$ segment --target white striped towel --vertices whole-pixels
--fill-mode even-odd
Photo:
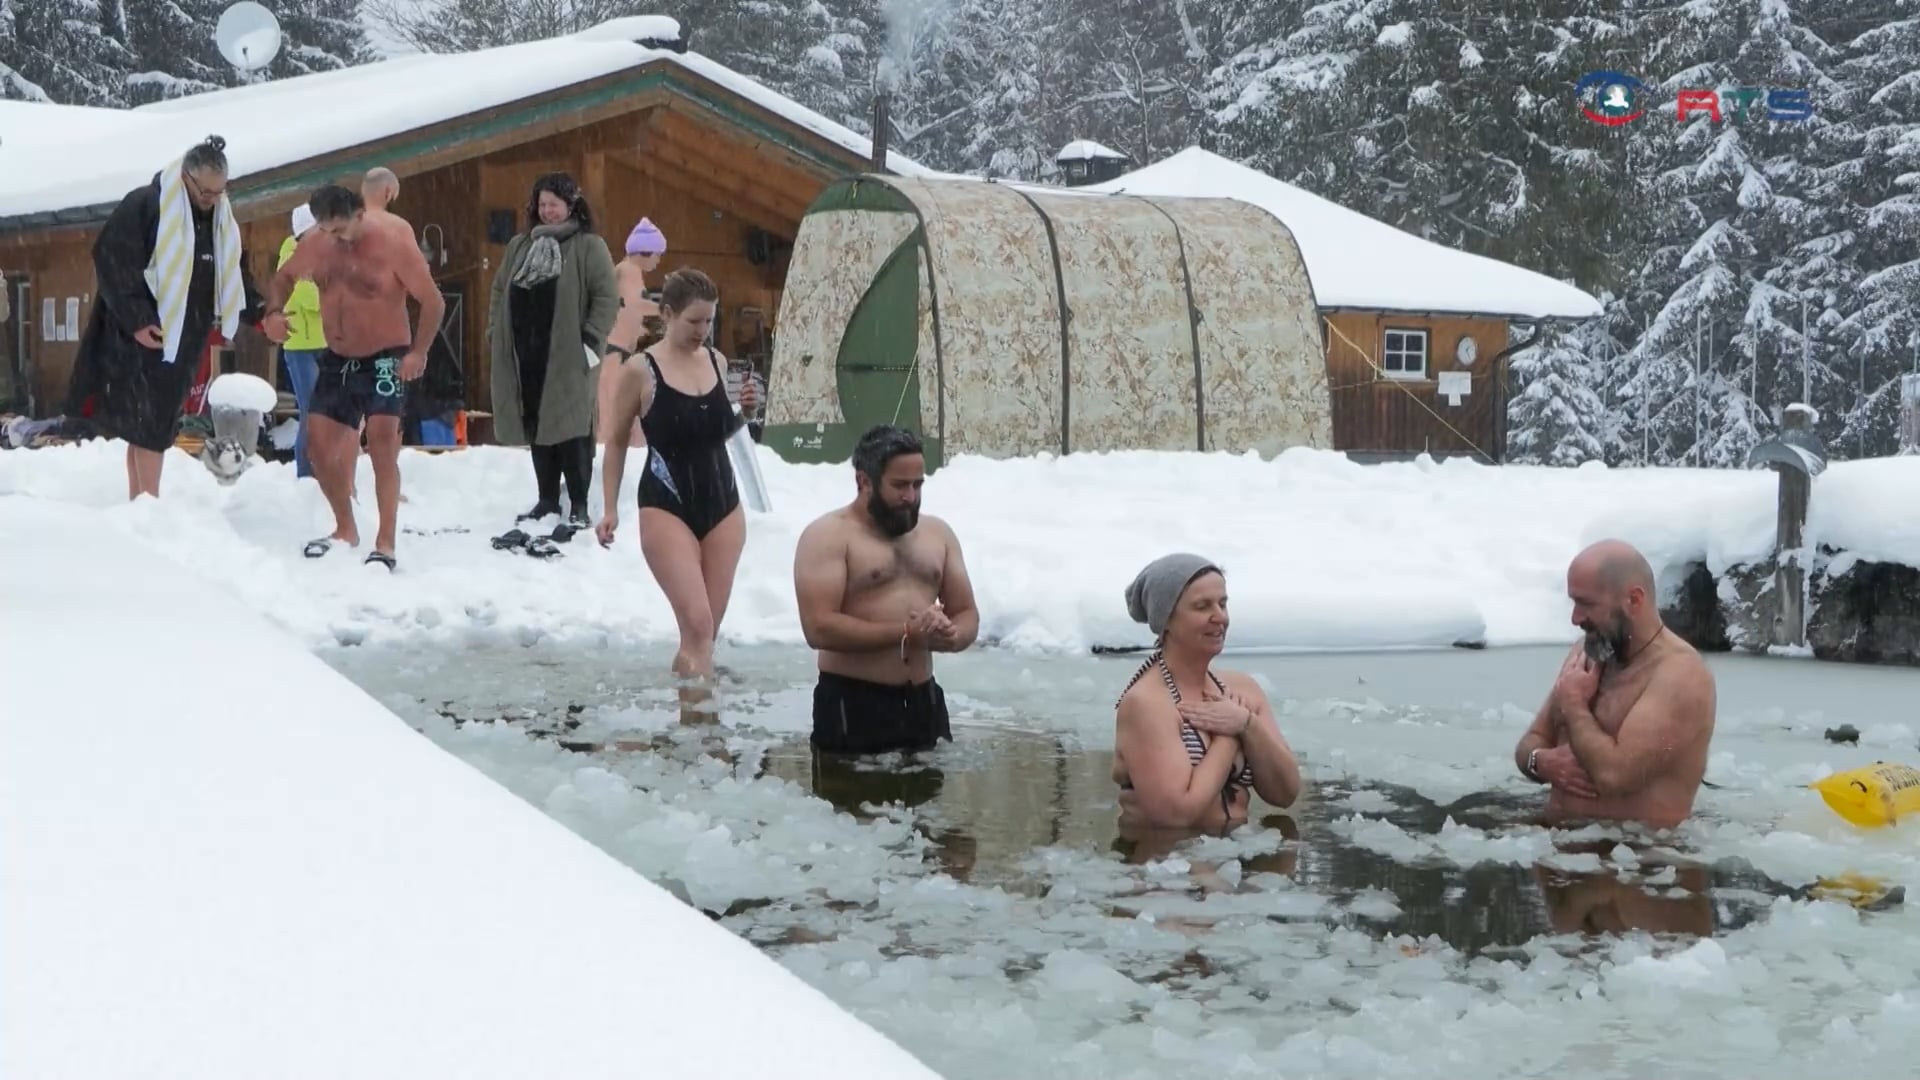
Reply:
[[[154,251],[145,272],[145,281],[154,296],[165,339],[161,358],[171,364],[179,360],[187,300],[194,269],[195,245],[192,212],[183,171],[183,159],[176,159],[161,172],[160,219]],[[214,210],[214,228],[216,310],[222,334],[229,341],[234,340],[245,303],[245,293],[240,272],[241,246],[239,230],[227,196],[223,194]],[[204,343],[192,343],[196,350],[204,347]]]

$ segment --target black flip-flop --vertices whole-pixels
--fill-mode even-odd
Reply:
[[[579,532],[587,527],[566,522],[555,526],[548,539],[556,543],[567,543]]]
[[[303,554],[306,558],[313,559],[320,558],[328,554],[334,541],[332,538],[319,538],[307,542],[303,549]]]
[[[534,540],[527,546],[526,552],[530,557],[543,558],[562,557],[563,553],[551,538],[542,537]]]
[[[493,549],[507,551],[526,547],[530,539],[527,533],[516,528],[491,539]]]
[[[368,564],[380,564],[384,566],[391,572],[396,569],[396,560],[392,555],[376,550],[369,553],[363,563]]]

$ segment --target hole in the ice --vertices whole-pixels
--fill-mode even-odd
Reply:
[[[1048,697],[1049,662],[1019,661],[1032,676],[1012,699],[995,696],[1013,677],[953,678],[957,742],[929,753],[842,761],[817,759],[806,746],[812,658],[788,649],[739,654],[718,681],[718,722],[686,724],[664,655],[506,639],[404,658],[359,649],[332,656],[438,743],[868,1017],[895,1017],[924,1041],[1017,1029],[1030,1044],[1048,1023],[1082,1033],[1059,1046],[1104,1076],[1146,1044],[1120,1033],[1132,1021],[1153,1040],[1218,1038],[1209,1025],[1230,1021],[1269,1050],[1333,1024],[1375,1025],[1404,1007],[1450,1017],[1535,1015],[1539,1000],[1590,1003],[1620,992],[1708,995],[1757,992],[1768,970],[1833,972],[1877,960],[1872,908],[1808,914],[1804,846],[1775,841],[1735,794],[1705,800],[1693,826],[1668,835],[1612,826],[1549,830],[1537,823],[1538,796],[1482,760],[1502,756],[1530,715],[1514,709],[1280,702],[1310,778],[1310,795],[1292,814],[1264,813],[1232,835],[1152,842],[1118,836],[1110,752],[1097,702],[1080,724]],[[1786,775],[1799,761],[1759,766],[1741,742],[1728,741],[1743,776]],[[1092,700],[1104,668],[1062,674],[1068,698]],[[1483,749],[1448,756],[1447,744],[1472,740]],[[1837,861],[1877,855],[1866,842]]]

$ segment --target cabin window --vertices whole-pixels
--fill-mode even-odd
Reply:
[[[1387,377],[1398,379],[1423,379],[1427,377],[1427,360],[1428,334],[1426,330],[1414,329],[1387,329],[1385,333],[1382,368]]]

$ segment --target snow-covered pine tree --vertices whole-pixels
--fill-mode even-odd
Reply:
[[[1651,328],[1629,356],[1632,373],[1615,404],[1650,394],[1656,461],[1737,468],[1772,421],[1752,400],[1773,395],[1787,346],[1781,288],[1768,279],[1788,273],[1780,264],[1785,245],[1817,224],[1797,192],[1807,175],[1792,155],[1807,146],[1807,133],[1765,116],[1765,105],[1740,107],[1724,96],[1719,118],[1694,112],[1681,124],[1677,107],[1681,90],[1762,85],[1798,87],[1822,77],[1803,46],[1818,53],[1822,43],[1794,23],[1781,0],[1760,0],[1752,4],[1694,4],[1678,9],[1654,9],[1637,28],[1649,71],[1673,74],[1648,77],[1663,98],[1629,136],[1635,174],[1650,178],[1634,193],[1645,211],[1647,254],[1628,291]],[[1756,349],[1766,352],[1769,366],[1755,366]]]
[[[126,75],[126,103],[135,106],[210,91],[239,83],[239,75],[220,54],[214,37],[218,19],[226,4],[221,0],[124,0],[126,44],[131,60]]]
[[[999,0],[985,5],[956,0],[958,6],[973,8],[973,19],[956,21],[965,31],[957,41],[974,40],[971,75],[955,81],[953,108],[966,110],[954,134],[965,134],[951,152],[928,147],[929,160],[982,171],[985,175],[1031,180],[1047,179],[1057,170],[1053,160],[1065,143],[1080,134],[1066,127],[1058,101],[1066,59],[1047,47],[1050,5],[1022,0]],[[990,24],[980,18],[993,12]]]
[[[362,0],[365,13],[380,29],[383,36],[420,52],[462,52],[545,39],[582,30],[617,17],[638,14],[631,0]]]
[[[1835,455],[1872,456],[1897,452],[1898,376],[1920,369],[1920,259],[1915,256],[1920,247],[1920,0],[1861,0],[1838,19],[1835,37],[1845,36],[1848,59],[1842,68],[1860,135],[1858,152],[1847,175],[1850,201],[1859,214],[1858,283],[1842,297],[1844,316],[1834,321],[1833,331],[1846,348],[1845,377],[1855,388],[1855,400],[1833,438]]]
[[[1060,121],[1069,138],[1091,138],[1129,155],[1137,163],[1147,165],[1193,145],[1211,143],[1210,75],[1216,50],[1204,38],[1204,5],[1195,0],[1048,0],[1042,5],[1051,30],[1044,47],[1059,60],[1061,80],[1072,93],[1062,96]]]
[[[881,34],[878,0],[753,0],[751,0],[690,0],[674,5],[671,13],[681,24],[695,50],[858,131],[867,132],[876,52]],[[365,0],[366,10],[383,35],[421,52],[467,51],[549,38],[580,31],[614,18],[657,12],[659,7],[630,0]]]
[[[276,79],[352,66],[372,59],[365,28],[359,17],[360,0],[275,0],[274,11],[280,23],[283,39],[281,48],[267,74]]]
[[[1557,0],[1543,5],[1499,4],[1466,12],[1428,0],[1333,0],[1299,9],[1291,28],[1278,23],[1278,11],[1243,16],[1242,25],[1274,37],[1245,46],[1217,74],[1215,90],[1224,147],[1256,167],[1434,241],[1593,286],[1603,285],[1609,257],[1603,240],[1621,216],[1609,211],[1619,196],[1616,165],[1604,156],[1602,133],[1576,127],[1567,90],[1616,32],[1586,9],[1603,7],[1593,0]]]
[[[1395,101],[1381,101],[1385,88],[1372,87],[1354,71],[1385,34],[1390,48],[1398,50],[1408,44],[1400,30],[1389,34],[1409,0],[1330,0],[1324,3],[1288,0],[1244,15],[1240,30],[1254,36],[1215,74],[1214,97],[1221,150],[1233,158],[1348,207],[1391,221],[1398,216],[1397,196],[1406,184],[1385,159],[1405,138],[1404,109],[1408,86],[1398,81]]]
[[[112,106],[124,103],[124,70],[131,60],[121,42],[109,33],[107,21],[118,5],[112,0],[0,0],[0,99],[43,101],[75,105]]]
[[[1851,288],[1851,209],[1842,183],[1847,160],[1857,154],[1858,136],[1847,118],[1853,113],[1846,88],[1826,70],[1839,64],[1840,54],[1799,18],[1823,6],[1817,3],[1792,8],[1781,0],[1762,0],[1737,53],[1724,68],[1731,81],[1743,86],[1805,91],[1814,107],[1808,120],[1772,120],[1766,99],[1755,102],[1743,120],[1737,101],[1722,125],[1736,125],[1758,168],[1741,183],[1737,221],[1755,247],[1755,258],[1745,286],[1747,303],[1736,333],[1726,342],[1730,363],[1721,366],[1715,448],[1719,460],[1739,466],[1757,433],[1771,427],[1789,404],[1806,398],[1826,417],[1846,393],[1830,368],[1839,352],[1814,329]],[[1808,339],[1802,339],[1801,299],[1807,300]]]
[[[1902,401],[1899,374],[1895,373],[1893,377],[1879,384],[1850,411],[1834,436],[1827,440],[1828,455],[1834,459],[1854,459],[1895,455],[1900,452],[1899,439]]]
[[[786,10],[774,13],[772,24],[788,36],[797,56],[782,73],[768,72],[764,81],[808,107],[856,131],[871,135],[872,104],[886,32],[881,0],[837,0],[830,5],[822,0],[776,0],[776,6]]]
[[[884,30],[880,22],[879,0],[836,0],[831,6],[823,0],[699,0],[679,6],[673,13],[688,31],[694,49],[858,132],[868,133],[874,73]]]
[[[1060,58],[1046,49],[1048,6],[1017,0],[890,0],[883,12],[888,28],[882,63],[892,86],[890,108],[894,149],[948,171],[1036,181],[1050,174],[1060,135],[1052,118],[1058,111],[1046,98],[1049,87],[1059,87]]]
[[[1510,359],[1510,370],[1519,389],[1509,403],[1508,462],[1572,467],[1587,461],[1619,462],[1626,454],[1620,442],[1621,429],[1594,385],[1596,371],[1618,347],[1603,316],[1569,329],[1551,328],[1539,343],[1515,353]]]
[[[1518,139],[1530,148],[1525,161],[1533,195],[1533,212],[1516,216],[1499,245],[1486,252],[1572,282],[1597,294],[1618,290],[1630,268],[1621,256],[1631,250],[1637,213],[1631,171],[1636,162],[1617,131],[1582,118],[1572,90],[1588,72],[1631,67],[1635,61],[1632,7],[1613,0],[1560,0],[1531,10],[1533,21],[1508,23],[1526,36],[1489,75],[1494,81],[1510,77]],[[1609,311],[1608,324],[1615,334],[1625,331],[1624,312]],[[1597,388],[1603,390],[1617,381],[1613,372],[1602,372]],[[1486,89],[1489,94],[1504,92],[1497,84]]]

